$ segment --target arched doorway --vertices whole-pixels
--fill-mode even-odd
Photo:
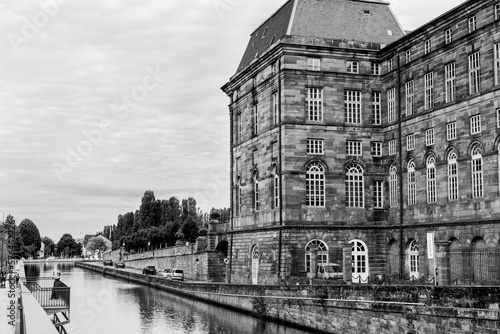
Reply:
[[[397,241],[393,239],[389,244],[388,259],[388,271],[389,275],[399,274],[400,269],[399,245]]]
[[[251,254],[252,258],[252,284],[256,285],[257,284],[258,284],[259,264],[260,253],[259,248],[257,245],[255,245],[252,250]]]
[[[419,247],[417,242],[413,239],[410,243],[408,249],[408,255],[409,271],[410,279],[418,279],[419,277]]]
[[[488,272],[488,268],[487,263],[488,257],[486,244],[485,240],[481,237],[477,237],[472,240],[471,245],[471,265],[472,283],[478,284],[482,283],[486,280]]]
[[[368,283],[369,272],[368,261],[368,249],[366,245],[363,241],[359,240],[353,240],[349,242],[352,244],[352,281],[355,283]]]
[[[305,250],[305,268],[307,275],[312,277],[311,262],[311,255],[317,252],[317,257],[316,266],[319,266],[321,264],[325,264],[329,262],[328,252],[328,248],[325,242],[317,239],[314,239],[307,244]],[[313,270],[317,270],[317,268],[312,268]]]

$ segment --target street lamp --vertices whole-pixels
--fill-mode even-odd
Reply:
[[[150,249],[150,241],[148,241],[148,252]]]

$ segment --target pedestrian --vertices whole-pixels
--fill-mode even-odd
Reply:
[[[59,299],[60,295],[60,292],[58,288],[60,288],[61,284],[60,282],[61,274],[62,273],[58,272],[57,275],[54,271],[52,277],[54,280],[54,282],[52,292],[50,299]]]

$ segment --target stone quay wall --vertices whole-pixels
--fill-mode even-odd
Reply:
[[[141,269],[151,265],[155,266],[158,271],[168,268],[176,268],[184,270],[185,279],[200,281],[224,281],[226,276],[224,257],[223,253],[216,251],[206,251],[203,243],[198,242],[184,246],[179,246],[160,249],[135,254],[127,253],[122,257],[127,267]],[[103,254],[103,260],[111,260],[116,263],[120,258],[121,250],[119,249]]]
[[[80,262],[75,265],[116,277],[162,289],[185,297],[192,298],[228,308],[241,311],[254,316],[302,328],[312,329],[322,333],[406,333],[410,334],[431,333],[456,333],[460,334],[479,333],[500,333],[500,316],[499,305],[500,287],[454,287],[416,286],[383,286],[365,285],[313,286],[309,285],[277,286],[224,284],[218,283],[187,283],[172,281],[159,277],[127,272],[109,267],[99,267],[89,263]]]

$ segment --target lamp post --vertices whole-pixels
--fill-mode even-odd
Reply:
[[[148,252],[150,249],[150,241],[148,241]]]

